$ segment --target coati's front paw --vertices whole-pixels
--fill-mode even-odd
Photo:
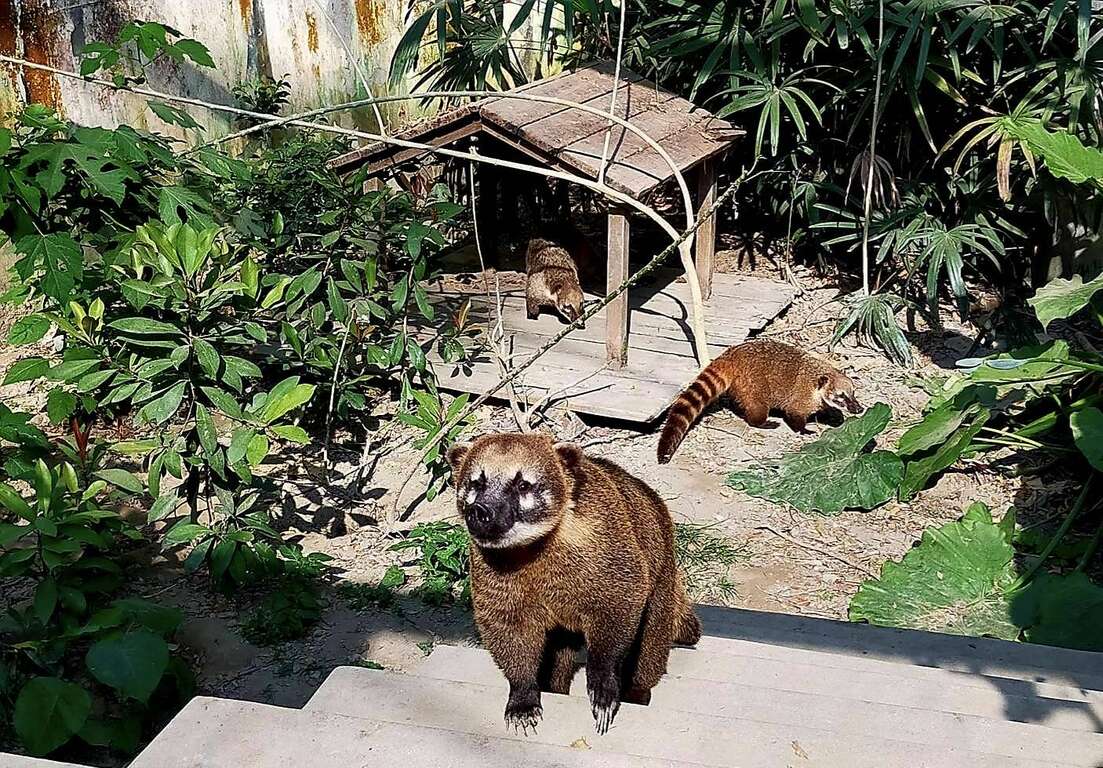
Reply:
[[[620,695],[619,684],[615,675],[604,675],[595,680],[588,678],[588,693],[597,732],[603,735],[608,731],[620,706]]]
[[[505,719],[507,727],[511,727],[515,732],[520,731],[528,735],[530,728],[534,735],[542,718],[542,707],[540,701],[539,691],[519,693],[511,695],[507,703],[505,711]]]

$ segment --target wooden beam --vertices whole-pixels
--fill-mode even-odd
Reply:
[[[707,299],[711,296],[713,275],[715,266],[716,217],[714,216],[702,222],[696,234],[696,255],[695,264],[701,291],[703,298]],[[712,159],[707,159],[699,167],[697,212],[706,210],[714,204],[717,194],[717,173],[716,162]]]
[[[628,276],[630,222],[627,211],[620,209],[612,209],[608,215],[607,280],[607,293],[615,290]],[[611,368],[620,369],[627,363],[628,341],[628,292],[624,291],[606,307],[606,355]]]

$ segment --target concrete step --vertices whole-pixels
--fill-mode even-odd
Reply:
[[[1103,736],[1090,727],[1075,731],[1055,729],[1041,725],[1007,721],[998,711],[988,717],[942,710],[934,703],[913,700],[907,705],[864,700],[859,692],[847,691],[848,695],[807,692],[698,679],[673,677],[664,679],[654,691],[651,708],[730,717],[748,717],[782,725],[801,725],[841,734],[872,736],[891,734],[892,738],[909,742],[961,748],[975,752],[1074,763],[1085,754],[1103,755]],[[508,692],[508,685],[486,651],[442,646],[418,670],[418,676],[483,684],[498,690],[503,698]],[[584,672],[571,688],[575,695],[585,696]]]
[[[1080,700],[1056,699],[1030,694],[1028,690],[1012,694],[987,679],[920,667],[938,679],[908,678],[899,674],[915,668],[886,662],[861,661],[866,665],[877,665],[875,670],[822,667],[814,663],[814,656],[833,658],[825,654],[802,652],[813,660],[799,662],[749,656],[727,655],[677,648],[672,651],[667,675],[654,690],[652,706],[690,711],[711,712],[715,701],[729,701],[748,706],[757,697],[793,703],[793,717],[802,718],[805,708],[797,703],[803,694],[846,701],[848,706],[886,705],[1003,721],[1043,725],[1047,728],[1092,733],[1103,732],[1103,693],[1066,689],[1070,697],[1080,693]],[[416,670],[418,676],[505,687],[503,675],[487,652],[479,648],[438,645]],[[585,669],[578,672],[572,686],[572,695],[586,696]],[[1017,680],[1024,690],[1030,685]]]
[[[506,730],[502,720],[505,699],[503,687],[434,679],[342,666],[331,674],[308,703],[306,709],[389,722],[413,723],[490,738],[524,739],[528,742],[567,746],[583,738],[595,752],[741,768],[767,768],[803,764],[820,768],[959,768],[1091,768],[1103,761],[1103,742],[1095,754],[1076,754],[1071,762],[1048,753],[1040,760],[1020,754],[1005,756],[898,739],[890,730],[878,736],[840,732],[798,723],[765,722],[753,708],[726,707],[722,716],[624,704],[610,732],[603,736],[596,736],[588,702],[580,697],[543,694],[544,718],[536,735],[523,737]],[[841,705],[839,723],[846,721],[846,704]]]
[[[696,606],[706,636],[855,656],[983,675],[1103,691],[1103,654],[1023,643],[890,628],[826,619],[712,606]],[[711,650],[708,642],[700,648]]]
[[[692,675],[712,666],[710,661],[720,657],[735,665],[764,661],[811,666],[824,670],[835,670],[843,674],[870,672],[908,679],[910,685],[924,682],[935,686],[956,685],[999,690],[1004,696],[1041,697],[1089,704],[1097,708],[1103,700],[1103,691],[1077,686],[1013,678],[992,674],[882,660],[874,657],[766,644],[762,643],[705,636],[694,649],[674,649],[679,659],[679,673]],[[725,661],[719,668],[726,668],[729,662]]]
[[[39,758],[34,758],[6,753],[0,753],[0,768],[86,768],[88,767],[70,763],[65,763]]]
[[[199,697],[191,701],[131,764],[129,768],[397,768],[515,768],[519,766],[547,768],[694,768],[690,763],[640,759],[591,751],[580,745],[573,747],[511,739],[491,739],[465,732],[336,715],[321,711],[296,710],[249,702]],[[433,699],[424,699],[424,706],[433,706]]]

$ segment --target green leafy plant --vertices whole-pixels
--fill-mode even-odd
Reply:
[[[995,524],[988,509],[982,504],[974,504],[960,521],[924,532],[922,541],[898,563],[890,561],[883,566],[880,578],[863,583],[849,605],[850,620],[967,635],[986,635],[1016,640],[1020,630],[1010,619],[1010,591],[1017,577],[1011,540],[1014,529],[1014,514],[1008,514],[999,524]]]
[[[132,495],[133,477],[123,469],[99,468],[95,462],[104,452],[67,446],[67,453],[79,452],[84,464],[79,469],[64,456],[42,458],[41,445],[24,430],[13,449],[23,460],[5,462],[5,474],[15,470],[22,480],[29,465],[31,497],[26,497],[11,484],[0,479],[0,505],[15,522],[0,522],[0,582],[12,600],[0,617],[0,699],[10,703],[0,711],[30,754],[48,755],[77,737],[88,744],[134,753],[147,723],[160,716],[165,708],[181,705],[190,688],[190,673],[169,644],[182,619],[179,611],[135,598],[117,598],[126,581],[116,555],[129,543],[141,539],[141,534],[118,515],[118,498]]]
[[[141,73],[150,65],[164,58],[179,63],[187,61],[202,67],[213,68],[214,63],[206,46],[193,39],[183,37],[179,31],[161,23],[136,20],[127,23],[120,29],[113,43],[95,42],[85,45],[81,53],[80,73],[87,77],[103,70],[110,74],[119,87],[132,83],[145,81],[143,75],[131,76],[133,71]]]
[[[981,635],[1091,650],[1103,649],[1098,630],[1103,626],[1103,590],[1078,569],[1062,576],[1038,571],[1047,553],[1040,556],[1029,570],[1021,574],[1017,562],[1015,515],[1011,510],[996,524],[986,506],[977,502],[967,509],[961,520],[925,531],[922,540],[899,562],[886,562],[879,578],[865,581],[850,602],[849,615],[852,621],[977,636]]]
[[[285,76],[277,80],[265,76],[239,83],[232,88],[231,92],[242,108],[267,115],[276,115],[288,103],[291,92],[291,85]]]
[[[317,587],[312,581],[292,578],[279,580],[257,608],[246,617],[241,627],[242,636],[250,643],[262,646],[275,645],[303,637],[321,619],[322,601]]]
[[[777,464],[750,471],[732,472],[728,478],[728,484],[751,495],[790,505],[804,512],[817,511],[824,514],[836,514],[848,508],[871,509],[894,497],[903,473],[903,464],[898,456],[886,450],[865,451],[866,447],[874,437],[883,431],[891,418],[891,411],[886,404],[876,403],[859,417],[848,419],[842,426],[830,429],[797,452],[782,458]]]
[[[422,580],[414,593],[430,604],[439,605],[457,598],[464,603],[470,603],[470,581],[469,540],[466,530],[463,526],[443,521],[417,524],[403,539],[389,547],[393,551],[416,550],[418,557],[417,563]]]
[[[747,552],[729,538],[715,531],[716,524],[675,523],[675,551],[676,561],[684,576],[687,590],[693,600],[717,599],[727,601],[736,597],[736,589],[728,574],[732,566],[748,559]]]
[[[404,570],[396,566],[389,566],[383,577],[376,583],[354,583],[350,582],[342,583],[338,588],[338,592],[341,596],[354,610],[361,611],[396,608],[397,590],[406,583],[407,578]]]

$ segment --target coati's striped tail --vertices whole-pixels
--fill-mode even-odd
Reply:
[[[727,373],[731,366],[731,362],[721,357],[705,368],[687,389],[682,392],[669,409],[666,421],[658,444],[657,457],[660,464],[666,464],[678,448],[688,430],[708,405],[720,397],[730,387],[730,379]]]

